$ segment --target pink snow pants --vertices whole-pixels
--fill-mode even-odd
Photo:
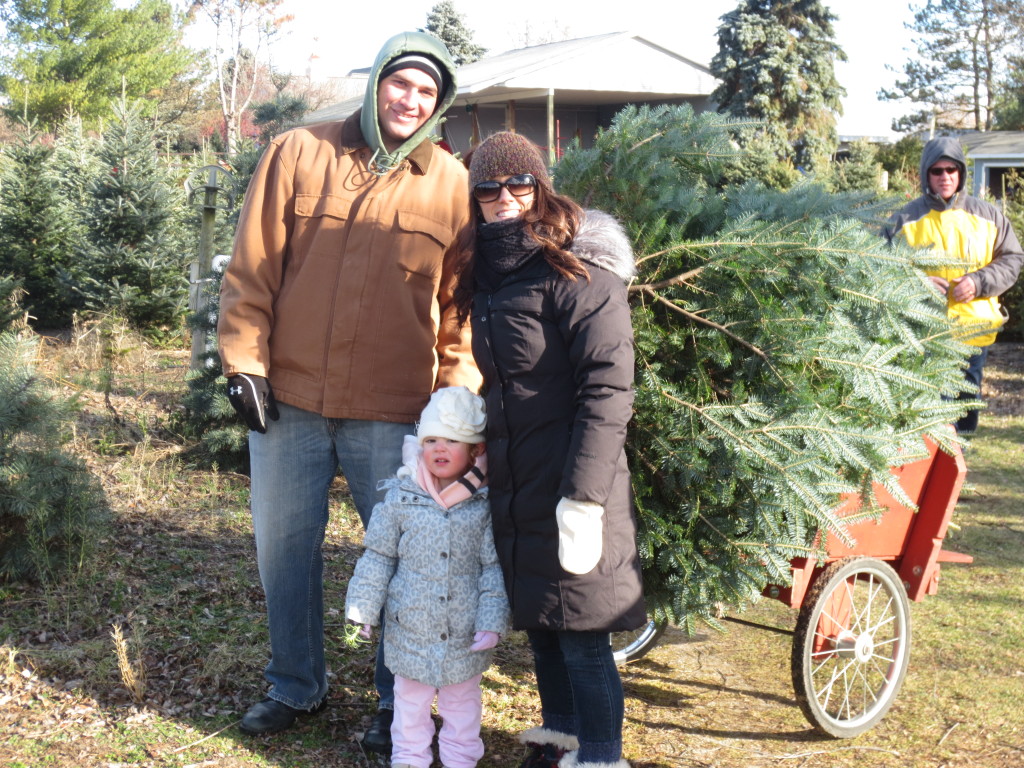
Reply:
[[[395,676],[395,695],[394,718],[391,731],[393,746],[391,760],[393,765],[406,764],[419,768],[430,768],[432,761],[431,745],[435,730],[431,716],[431,706],[436,693],[438,713],[444,721],[438,736],[440,757],[445,768],[474,768],[484,753],[484,746],[480,735],[482,711],[482,699],[480,686],[481,674],[466,681],[438,689],[400,676]]]

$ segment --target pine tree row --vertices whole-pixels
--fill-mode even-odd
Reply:
[[[31,126],[26,126],[18,140],[4,147],[0,159],[0,274],[19,278],[26,293],[24,304],[36,329],[67,328],[74,313],[113,311],[150,337],[181,332],[188,294],[188,263],[196,258],[198,233],[197,212],[186,204],[183,182],[189,171],[189,161],[162,157],[157,152],[155,130],[136,105],[121,103],[114,109],[114,117],[100,135],[86,135],[75,117],[67,119],[54,137],[41,135]],[[230,231],[221,238],[230,241]]]

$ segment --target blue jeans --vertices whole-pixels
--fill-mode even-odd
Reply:
[[[533,652],[544,727],[557,732],[576,736],[579,741],[578,762],[614,762],[621,759],[624,710],[624,695],[620,677],[613,658],[609,633],[562,631],[528,630],[527,634]]]
[[[989,346],[979,348],[979,351],[968,359],[968,366],[965,371],[965,380],[978,388],[978,392],[961,392],[957,400],[981,400],[980,392],[982,381],[983,370],[987,357]],[[972,434],[977,431],[980,413],[978,408],[970,411],[956,422],[955,428],[959,434]]]
[[[332,419],[279,403],[280,420],[269,422],[266,434],[250,432],[251,502],[259,571],[266,598],[272,657],[264,673],[271,686],[269,697],[294,708],[308,710],[320,702],[327,693],[324,647],[323,570],[322,548],[328,517],[328,490],[340,466],[348,482],[354,503],[365,527],[375,504],[384,498],[376,483],[393,475],[400,465],[403,436],[413,431],[413,425],[359,420]],[[383,654],[379,646],[374,679],[382,708],[394,708],[394,678],[383,662]]]

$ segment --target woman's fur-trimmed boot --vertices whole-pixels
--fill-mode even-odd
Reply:
[[[630,764],[625,759],[621,759],[611,762],[595,762],[591,761],[583,762],[578,762],[578,751],[573,751],[565,754],[558,764],[558,768],[630,768]]]
[[[529,748],[529,752],[518,768],[559,768],[562,756],[571,750],[579,749],[577,737],[541,727],[534,727],[520,734],[519,741]]]

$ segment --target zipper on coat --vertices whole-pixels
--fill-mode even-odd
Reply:
[[[504,398],[506,381],[501,372],[494,350],[492,312],[492,303],[493,293],[487,293],[486,310],[483,320],[487,327],[485,338],[497,381],[500,387],[502,408],[502,417],[505,422],[506,456],[508,455],[511,444],[511,439],[504,413]],[[508,473],[510,486],[509,509],[508,519],[514,533],[511,560],[513,571],[518,561],[519,530],[514,517],[511,513],[512,503],[517,496],[516,477],[509,464]],[[514,607],[517,602],[517,580],[514,576],[511,580],[511,593],[507,595],[510,606]]]

